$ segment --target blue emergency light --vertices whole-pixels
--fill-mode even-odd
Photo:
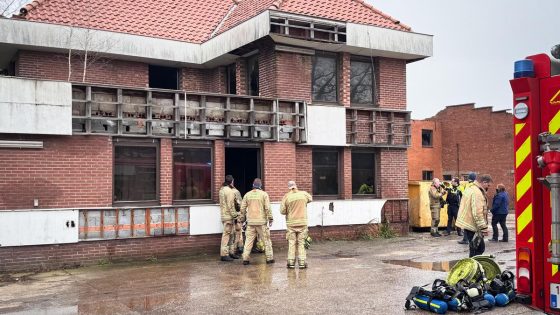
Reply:
[[[534,72],[534,65],[533,61],[528,59],[523,59],[525,60],[521,60],[515,61],[514,66],[514,78],[533,77],[534,77],[535,73]]]

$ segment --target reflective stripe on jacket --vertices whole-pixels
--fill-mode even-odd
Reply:
[[[456,222],[456,226],[474,232],[483,231],[487,230],[487,223],[486,219],[487,207],[487,199],[486,194],[478,182],[474,182],[474,184],[469,186],[466,188],[462,198]]]
[[[307,213],[307,203],[312,201],[311,195],[304,191],[300,191],[296,189],[293,189],[285,195],[282,200],[280,208],[280,213],[286,216],[286,222],[287,226],[308,226]]]

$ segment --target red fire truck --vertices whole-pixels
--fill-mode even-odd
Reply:
[[[510,81],[513,92],[515,175],[516,247],[518,300],[550,314],[560,314],[560,131],[560,44],[553,48],[551,57],[546,54],[538,54],[515,62],[514,79]]]

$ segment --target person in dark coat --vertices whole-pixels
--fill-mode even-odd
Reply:
[[[498,225],[499,223],[503,231],[503,236],[500,242],[508,242],[508,232],[506,224],[506,218],[508,214],[509,198],[507,193],[503,184],[497,184],[496,194],[493,199],[493,203],[491,211],[492,217],[493,237],[489,240],[497,243],[498,239]]]
[[[447,210],[448,218],[447,224],[446,235],[450,235],[452,230],[454,226],[454,222],[457,218],[458,211],[459,209],[462,192],[458,189],[459,183],[459,178],[454,178],[451,183],[451,187],[446,188],[448,192],[446,202],[448,206]],[[462,232],[460,228],[457,228],[457,234],[462,237]]]

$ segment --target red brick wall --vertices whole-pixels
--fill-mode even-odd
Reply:
[[[442,139],[443,170],[443,174],[450,174],[457,177],[457,157],[459,158],[459,167],[460,175],[473,171],[479,174],[490,174],[494,181],[493,185],[503,182],[510,197],[510,207],[513,207],[514,189],[514,181],[513,172],[514,166],[513,133],[513,119],[511,114],[504,111],[492,112],[492,107],[474,108],[473,103],[464,105],[447,107],[431,119],[441,122]],[[490,201],[494,194],[495,190],[493,186],[489,189]],[[457,144],[459,144],[459,155],[457,156]]]
[[[341,195],[342,199],[352,199],[352,165],[351,152],[351,148],[345,147],[342,152],[342,172]]]
[[[86,82],[112,85],[116,85],[136,87],[146,87],[148,84],[148,65],[143,63],[128,61],[105,59],[99,59],[94,63],[89,65],[87,69]],[[68,81],[68,60],[66,55],[60,54],[24,50],[19,52],[16,64],[17,71],[16,76],[38,79],[57,80]],[[82,82],[83,62],[78,59],[80,58],[76,56],[72,58],[72,72],[71,81],[76,82]]]
[[[226,174],[225,173],[225,145],[223,140],[214,140],[214,152],[213,179],[214,183],[213,184],[213,198],[215,202],[219,202],[219,195],[218,193],[225,179]]]
[[[173,162],[173,155],[172,140],[167,138],[162,138],[160,144],[160,201],[161,205],[172,205],[173,201],[172,200]]]
[[[277,67],[276,62],[276,55],[273,44],[269,44],[260,47],[259,56],[259,92],[260,96],[267,97],[276,97],[277,93],[276,84],[276,80],[278,77],[276,70]]]
[[[351,73],[350,53],[342,53],[340,55],[339,68],[339,103],[344,106],[349,107],[351,103],[350,83]]]
[[[423,120],[413,120],[412,125],[411,146],[408,151],[409,180],[414,181],[418,181],[422,180],[422,171],[427,170],[425,171],[431,170],[436,178],[442,179],[442,130],[441,123],[435,121]],[[433,130],[433,135],[432,139],[433,143],[433,147],[422,147],[422,129]]]
[[[265,142],[263,145],[263,151],[264,187],[268,193],[271,201],[280,201],[283,196],[287,191],[287,181],[296,179],[296,146],[292,143],[279,143]]]
[[[0,138],[7,140],[42,140],[44,145],[44,149],[0,149],[0,205],[0,210],[13,209],[28,209],[33,208],[33,199],[39,199],[39,208],[96,207],[112,206],[112,142],[110,137],[102,136],[15,136],[5,135]]]
[[[400,149],[381,149],[379,162],[380,172],[380,178],[381,198],[408,198],[408,167],[407,154],[406,150]]]
[[[246,59],[238,59],[236,62],[236,94],[239,95],[247,95],[247,75],[246,71],[247,68]]]
[[[293,53],[281,52],[276,52],[277,60],[276,73],[277,97],[280,98],[302,100],[309,102],[311,102],[311,80],[312,56],[302,55]]]
[[[197,92],[222,93],[226,93],[226,72],[224,66],[211,69],[185,68],[181,69],[181,88],[188,91]]]
[[[304,190],[310,193],[312,192],[312,148],[309,146],[296,146],[296,182],[300,190]]]
[[[406,110],[406,61],[396,59],[380,58],[378,64],[378,75],[377,80],[379,80],[379,107],[384,108]]]
[[[10,247],[0,247],[0,272],[41,271],[63,268],[70,268],[97,264],[101,262],[107,262],[140,261],[152,258],[161,258],[204,254],[214,255],[218,259],[221,234],[192,236],[188,235],[159,237],[135,239],[126,239],[82,242],[71,244]],[[319,227],[309,227],[310,236],[315,240],[346,239],[356,239],[368,235],[376,235],[378,231],[378,225],[347,225],[343,226]],[[272,231],[271,236],[274,248],[286,247],[285,231]],[[397,232],[406,232],[406,227],[401,224],[392,224],[391,228]],[[286,257],[276,257],[278,261]]]

